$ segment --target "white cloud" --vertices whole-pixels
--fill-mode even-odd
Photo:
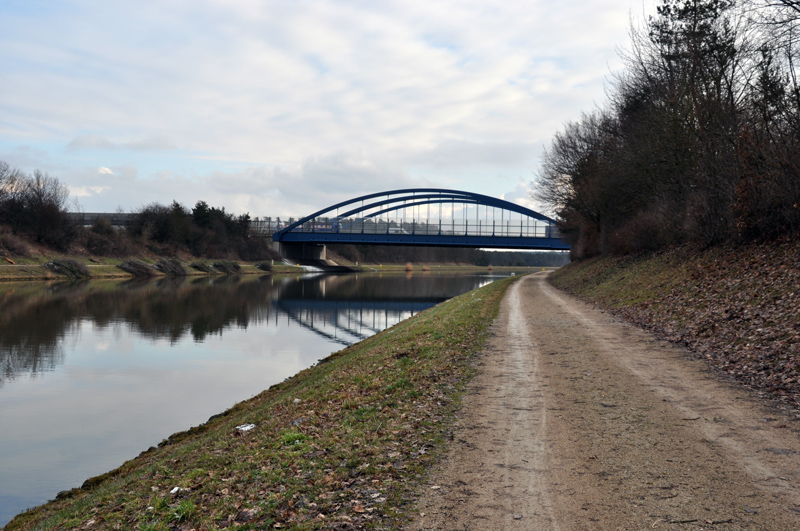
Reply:
[[[84,0],[63,0],[23,11],[0,3],[6,29],[0,37],[1,100],[0,153],[17,153],[18,165],[52,170],[76,190],[84,186],[109,186],[95,198],[129,209],[151,202],[189,196],[234,210],[322,208],[336,198],[423,182],[469,189],[496,196],[519,180],[530,180],[543,145],[561,125],[604,99],[603,80],[618,63],[614,48],[626,45],[629,11],[637,12],[642,4],[600,0],[569,4],[537,0],[517,2],[389,0],[384,2],[317,0],[280,1],[164,0],[140,4]],[[98,167],[114,169],[110,183],[95,183]]]
[[[445,168],[461,169],[465,168],[484,167],[496,168],[515,167],[522,165],[532,166],[541,151],[541,146],[533,143],[511,142],[474,142],[458,140],[446,140],[431,149],[410,155],[408,159],[413,163],[438,169]]]
[[[302,216],[336,203],[372,191],[386,190],[430,185],[426,181],[413,178],[395,161],[370,159],[359,152],[339,152],[328,155],[309,158],[295,167],[251,167],[236,173],[216,172],[207,182],[210,194],[220,197],[226,197],[226,203],[239,212],[247,211],[254,215],[291,216]]]
[[[102,167],[98,168],[98,173],[102,175],[112,175],[115,173],[109,168],[105,167]]]
[[[530,182],[520,181],[516,185],[512,191],[502,194],[501,199],[520,205],[545,214],[547,213],[533,196],[534,187]]]
[[[108,150],[116,148],[115,144],[100,135],[82,135],[73,139],[67,144],[66,149],[71,151],[72,150],[99,149]]]
[[[92,134],[90,135],[83,135],[73,138],[66,146],[66,150],[71,151],[86,150],[93,149],[106,150],[127,149],[145,151],[149,151],[170,150],[175,149],[174,143],[169,139],[165,137],[153,137],[124,142],[114,142],[100,135]]]
[[[101,194],[106,191],[110,189],[109,187],[99,186],[82,186],[78,187],[69,187],[69,191],[71,196],[77,198],[83,198],[95,196]]]

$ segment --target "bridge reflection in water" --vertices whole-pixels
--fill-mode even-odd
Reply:
[[[287,316],[289,320],[335,343],[347,346],[362,340],[420,312],[435,305],[435,302],[391,301],[357,301],[353,302],[316,300],[280,300],[276,309]]]
[[[410,277],[401,276],[349,275],[334,276],[330,275],[299,279],[285,286],[273,301],[275,319],[285,316],[286,320],[309,330],[331,342],[344,346],[348,346],[375,334],[464,291],[468,291],[491,281],[488,277],[461,277],[457,280],[433,275]],[[352,298],[354,285],[361,285],[359,298]]]

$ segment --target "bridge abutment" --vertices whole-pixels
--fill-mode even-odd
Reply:
[[[290,260],[327,260],[327,250],[325,244],[303,243],[279,242],[273,242],[273,249],[279,253],[281,257]]]

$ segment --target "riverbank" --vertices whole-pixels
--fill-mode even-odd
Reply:
[[[488,338],[488,330],[511,279],[504,279],[454,299],[331,356],[314,366],[188,431],[173,436],[112,472],[86,481],[83,488],[60,494],[59,499],[14,518],[5,529],[208,529],[232,526],[306,529],[366,527],[400,528],[408,521],[410,504],[423,478],[450,436],[452,413],[457,409],[464,386],[474,372],[473,360]]]
[[[573,263],[552,274],[550,278],[553,284],[600,306],[691,351],[718,370],[750,386],[763,394],[789,405],[796,411],[800,410],[800,243],[796,240],[766,244],[755,244],[734,248],[699,249],[683,247],[656,254],[631,257],[600,257]]]
[[[34,258],[12,258],[0,257],[0,281],[64,280],[76,277],[53,270],[45,265],[59,257],[43,256]],[[265,274],[270,273],[279,274],[303,272],[302,268],[281,263],[265,262],[255,262],[207,260],[179,261],[185,270],[185,276],[201,276],[231,274],[219,268],[215,268],[214,263],[236,263],[239,267],[235,274]],[[88,272],[88,278],[99,279],[132,278],[138,276],[120,268],[129,259],[109,258],[96,258],[72,256],[67,259],[86,268]],[[157,277],[169,275],[153,267],[162,259],[151,257],[142,257],[135,260],[147,267],[147,276]],[[200,264],[202,269],[194,268],[191,264]]]
[[[46,264],[56,259],[65,258],[85,268],[88,272],[88,278],[99,279],[134,278],[136,275],[119,267],[130,259],[75,256],[66,257],[54,256],[42,256],[38,257],[14,258],[0,257],[0,281],[68,280],[76,276],[49,269]],[[204,276],[230,274],[253,275],[276,274],[291,274],[307,272],[302,267],[275,261],[257,262],[235,261],[236,262],[202,259],[176,260],[184,268],[184,276]],[[409,272],[420,273],[443,272],[482,272],[487,271],[486,267],[462,264],[351,264],[347,263],[347,267],[356,272]],[[163,258],[155,257],[143,257],[134,259],[146,267],[147,276],[160,277],[171,275],[159,270],[155,267]],[[508,266],[488,269],[491,272],[502,274],[536,271],[543,268],[515,267]],[[237,269],[233,272],[226,270],[223,264],[234,264]],[[222,262],[223,266],[214,266]]]

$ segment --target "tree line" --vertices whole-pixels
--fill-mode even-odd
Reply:
[[[189,254],[199,257],[226,259],[263,260],[280,258],[270,247],[266,238],[252,232],[250,214],[235,215],[201,200],[190,209],[176,201],[168,205],[153,203],[140,208],[131,224],[124,229],[115,228],[109,219],[101,217],[88,229],[74,222],[68,211],[69,189],[56,178],[37,170],[32,175],[19,171],[0,161],[0,250],[18,256],[29,255],[26,240],[63,252],[75,252],[84,249],[93,255],[124,257],[147,252],[170,256]],[[350,245],[330,245],[331,251],[353,262],[380,263],[465,263],[486,266],[561,266],[568,260],[563,253],[489,252],[471,248]]]
[[[30,175],[11,167],[5,162],[0,161],[0,226],[4,226],[11,230],[13,234],[24,236],[36,242],[64,252],[75,236],[75,231],[66,214],[66,209],[69,195],[67,187],[57,179],[37,170]]]
[[[175,252],[181,249],[187,250],[194,255],[212,258],[237,258],[245,260],[263,260],[277,257],[269,247],[266,239],[251,233],[251,219],[248,213],[237,216],[228,212],[223,208],[211,207],[206,202],[201,200],[190,210],[174,200],[169,206],[157,203],[153,203],[142,208],[126,232],[133,237],[160,246],[162,251]]]
[[[38,170],[29,175],[0,160],[0,248],[17,255],[27,255],[26,240],[63,252],[84,248],[91,254],[102,256],[126,256],[146,251],[169,255],[184,253],[211,258],[231,258],[247,260],[263,260],[277,257],[263,237],[252,233],[249,214],[234,216],[223,208],[211,207],[202,199],[190,210],[176,201],[168,205],[153,203],[139,209],[132,224],[124,230],[116,229],[108,219],[101,218],[88,230],[73,223],[68,211],[69,189],[56,178]]]
[[[555,210],[563,236],[573,245],[573,258],[605,253],[630,253],[690,242],[712,245],[795,236],[800,230],[800,80],[797,73],[800,56],[800,0],[661,0],[655,11],[640,27],[632,26],[630,49],[622,54],[624,69],[612,79],[606,104],[568,124],[555,135],[539,169],[535,196]]]

